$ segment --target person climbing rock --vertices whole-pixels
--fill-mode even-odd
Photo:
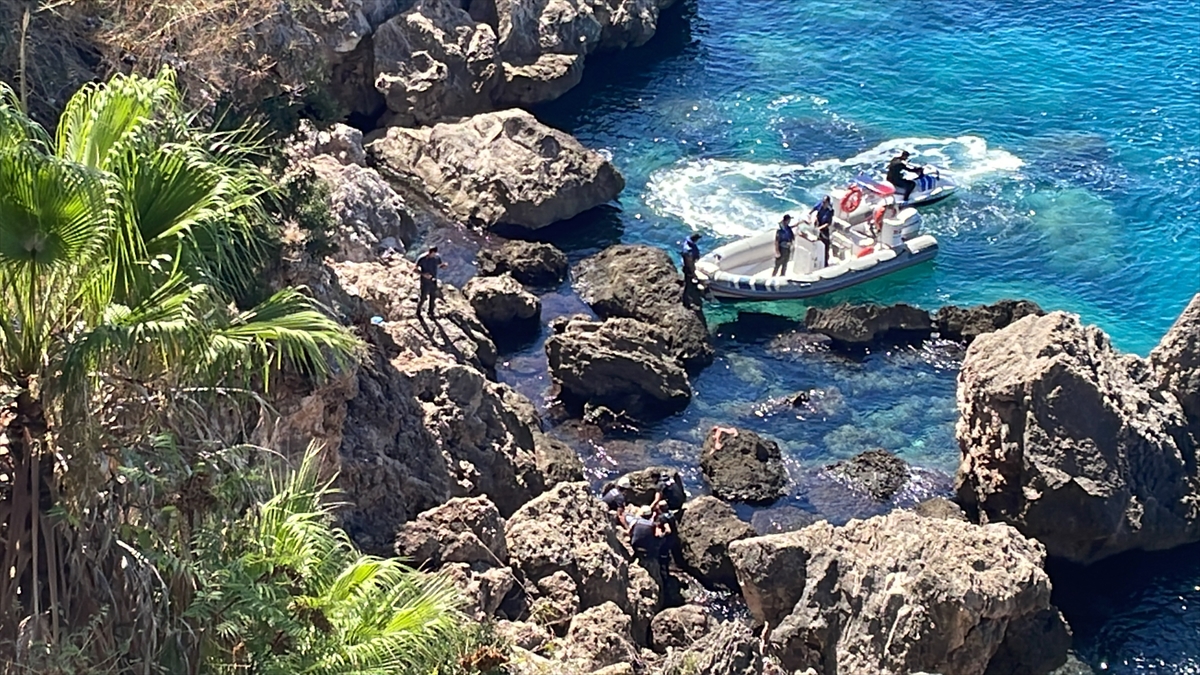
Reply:
[[[642,506],[638,511],[636,517],[631,520],[628,531],[631,545],[636,556],[652,560],[658,558],[661,541],[660,528],[654,521],[653,509],[649,506]]]
[[[416,261],[416,268],[420,278],[419,297],[417,305],[417,314],[419,318],[422,304],[428,299],[428,316],[436,319],[435,304],[438,293],[437,274],[439,269],[447,268],[447,264],[438,256],[438,250],[437,246],[432,246]]]
[[[603,494],[602,500],[614,514],[620,526],[624,528],[627,524],[625,517],[625,509],[628,499],[628,494],[632,487],[630,479],[626,476],[622,476],[614,485]]]

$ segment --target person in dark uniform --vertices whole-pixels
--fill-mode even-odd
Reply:
[[[627,502],[627,495],[632,486],[629,477],[622,476],[616,483],[616,484],[604,493],[601,499],[614,514],[621,527],[626,527],[627,525],[625,518],[625,509]]]
[[[658,557],[661,543],[660,528],[654,521],[654,514],[650,506],[642,506],[630,523],[629,530],[630,543],[635,555],[643,558],[652,560]]]
[[[437,277],[438,270],[447,266],[438,255],[438,248],[434,246],[429,248],[425,254],[418,258],[416,265],[417,270],[420,276],[420,292],[417,307],[417,314],[419,318],[422,305],[428,297],[428,314],[429,318],[435,318],[435,303],[438,292]]]
[[[698,232],[692,234],[682,242],[680,250],[682,268],[684,279],[684,287],[682,301],[685,306],[690,303],[690,295],[698,285],[695,269],[696,264],[700,257],[698,242],[701,236]]]
[[[887,168],[887,179],[897,190],[904,189],[903,201],[907,202],[916,185],[915,181],[905,178],[903,172],[907,170],[919,174],[923,174],[923,168],[906,164],[910,155],[908,151],[902,151],[899,155],[891,159]]]
[[[656,484],[656,493],[650,509],[655,513],[654,522],[659,528],[660,538],[659,557],[660,565],[664,571],[668,569],[671,557],[673,556],[679,569],[684,569],[685,565],[681,542],[678,533],[678,520],[683,504],[681,497],[682,489],[676,490],[676,478],[669,472],[662,472]]]
[[[785,214],[781,220],[775,234],[775,263],[771,276],[777,276],[786,271],[786,267],[791,258],[795,235],[791,227],[791,214]]]
[[[832,223],[835,211],[830,196],[826,195],[820,203],[811,210],[815,213],[815,222],[817,227],[819,240],[824,244],[824,258],[823,267],[828,266],[831,244],[831,233]]]

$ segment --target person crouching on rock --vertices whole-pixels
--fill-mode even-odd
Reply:
[[[631,488],[631,480],[626,476],[622,476],[616,483],[604,493],[601,499],[608,506],[609,510],[613,512],[620,527],[623,528],[629,527],[625,517],[625,509],[627,502],[628,493]]]
[[[438,270],[447,267],[438,255],[438,248],[434,246],[428,249],[426,253],[419,258],[416,263],[416,268],[420,277],[419,296],[417,307],[417,315],[419,319],[422,305],[428,297],[428,316],[436,319],[435,308],[436,297],[438,293],[437,276]]]
[[[655,523],[653,509],[649,506],[643,506],[638,510],[637,515],[630,523],[629,528],[630,543],[635,555],[641,558],[651,560],[658,559],[661,541],[661,527]]]

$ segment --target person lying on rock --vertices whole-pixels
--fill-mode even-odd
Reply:
[[[622,476],[613,486],[604,493],[601,499],[608,507],[610,511],[614,512],[615,517],[620,527],[624,528],[628,526],[626,519],[625,509],[628,499],[628,493],[632,487],[630,479],[626,476]]]
[[[653,509],[649,506],[642,506],[638,511],[636,515],[629,524],[629,531],[630,543],[636,556],[646,559],[656,559],[659,555],[661,540],[661,527],[655,523]]]
[[[738,433],[738,429],[731,427],[713,426],[714,442],[714,449],[722,449],[722,435],[728,435],[731,437],[736,437]]]

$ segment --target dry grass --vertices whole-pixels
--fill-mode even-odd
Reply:
[[[48,3],[19,0],[0,0],[0,77],[19,89],[22,16],[30,12],[25,49],[30,112],[43,124],[50,123],[72,93],[84,82],[104,79],[115,72],[155,73],[163,64],[174,67],[191,105],[206,111],[227,103],[251,108],[271,98],[301,99],[314,84],[327,78],[324,48],[311,27],[321,25],[324,11],[311,0],[52,0]]]

